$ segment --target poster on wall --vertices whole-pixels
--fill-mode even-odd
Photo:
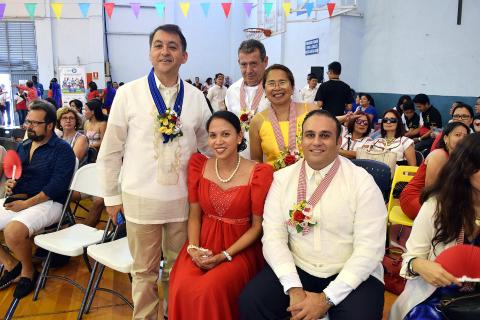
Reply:
[[[86,103],[85,95],[85,91],[86,75],[84,67],[78,66],[59,66],[59,84],[61,88],[62,98],[62,102],[63,106],[67,106],[70,100],[77,99]]]

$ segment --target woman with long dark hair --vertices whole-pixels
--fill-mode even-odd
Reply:
[[[400,195],[400,204],[403,212],[411,219],[415,219],[420,209],[420,196],[424,189],[430,187],[435,182],[438,177],[438,173],[448,160],[449,155],[455,148],[458,142],[460,141],[469,134],[469,128],[463,122],[453,122],[448,124],[443,131],[440,142],[438,144],[437,148],[429,154],[420,166],[413,179],[409,182]]]
[[[84,127],[85,133],[89,141],[89,146],[94,148],[99,149],[105,133],[107,122],[108,117],[102,112],[103,103],[98,99],[94,99],[89,101],[85,104],[84,113],[86,120]]]
[[[403,165],[416,166],[416,161],[414,143],[412,139],[404,136],[405,131],[402,122],[400,114],[397,111],[390,109],[385,112],[381,120],[381,137],[374,140],[372,144],[372,149],[388,150],[397,154],[397,164]]]
[[[437,180],[422,196],[423,204],[417,217],[414,222],[411,234],[406,244],[407,251],[403,256],[403,261],[400,275],[408,279],[404,292],[399,296],[392,308],[389,320],[444,319],[436,308],[441,298],[447,295],[464,295],[459,289],[460,283],[458,279],[448,272],[438,263],[434,261],[441,252],[457,244],[468,244],[480,247],[480,134],[471,134],[462,140],[451,154],[449,159],[440,172]]]
[[[234,113],[227,111],[218,111],[207,122],[208,144],[215,157],[208,158],[198,153],[191,156],[188,168],[188,199],[190,203],[188,222],[188,240],[179,254],[170,276],[168,316],[172,319],[180,320],[184,319],[215,320],[239,319],[238,298],[245,285],[263,266],[263,259],[260,242],[262,231],[262,216],[265,199],[273,178],[272,168],[268,165],[259,163],[243,158],[239,154],[246,146],[239,119]]]

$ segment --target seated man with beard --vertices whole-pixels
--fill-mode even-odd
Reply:
[[[57,137],[54,131],[56,119],[56,113],[52,104],[42,100],[33,102],[24,124],[27,130],[28,138],[16,149],[22,163],[22,175],[18,180],[12,179],[7,180],[5,187],[7,199],[0,199],[0,230],[4,230],[5,242],[13,255],[0,246],[0,264],[4,265],[6,270],[0,279],[0,290],[7,287],[19,277],[18,283],[14,292],[14,297],[21,298],[33,291],[38,272],[34,268],[32,262],[32,250],[30,238],[48,226],[58,222],[67,196],[68,187],[75,169],[75,156],[72,149],[68,143]]]

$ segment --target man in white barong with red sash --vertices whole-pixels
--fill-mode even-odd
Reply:
[[[386,233],[386,210],[382,194],[371,175],[344,157],[339,156],[341,125],[333,115],[323,110],[313,110],[306,115],[302,127],[301,147],[305,159],[276,172],[265,203],[263,227],[263,253],[268,265],[245,288],[240,298],[241,319],[271,319],[318,319],[328,314],[329,320],[381,320],[383,315],[384,291],[382,262]]]
[[[244,131],[244,136],[247,140],[247,149],[241,152],[242,157],[250,159],[250,155],[248,139],[249,137],[248,132],[250,121],[256,113],[264,110],[270,105],[265,96],[264,89],[262,85],[262,81],[265,69],[268,65],[268,57],[264,46],[260,41],[253,39],[242,41],[238,50],[238,61],[242,77],[228,88],[225,99],[225,103],[228,110],[236,114],[240,119],[242,127]]]
[[[163,297],[168,297],[168,279],[170,270],[179,252],[187,237],[187,222],[189,209],[187,197],[187,166],[191,155],[198,150],[206,150],[208,136],[205,125],[211,113],[202,92],[179,78],[179,67],[187,61],[186,41],[179,27],[175,25],[161,25],[150,34],[150,60],[153,67],[149,75],[126,84],[118,89],[108,120],[108,124],[97,161],[100,179],[103,185],[105,205],[110,216],[115,222],[120,211],[125,214],[129,248],[134,261],[131,272],[133,280],[132,287],[132,296],[134,304],[133,319],[157,319],[159,304],[157,285],[161,257],[163,251],[164,265],[162,276]],[[164,314],[167,306],[164,302]]]

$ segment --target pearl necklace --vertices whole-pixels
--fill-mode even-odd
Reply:
[[[223,183],[227,183],[231,181],[234,176],[237,172],[240,166],[241,159],[240,155],[238,155],[238,159],[236,167],[230,176],[226,179],[224,179],[220,176],[218,168],[218,158],[216,158],[215,163],[215,169],[216,175],[219,181],[220,181]]]

